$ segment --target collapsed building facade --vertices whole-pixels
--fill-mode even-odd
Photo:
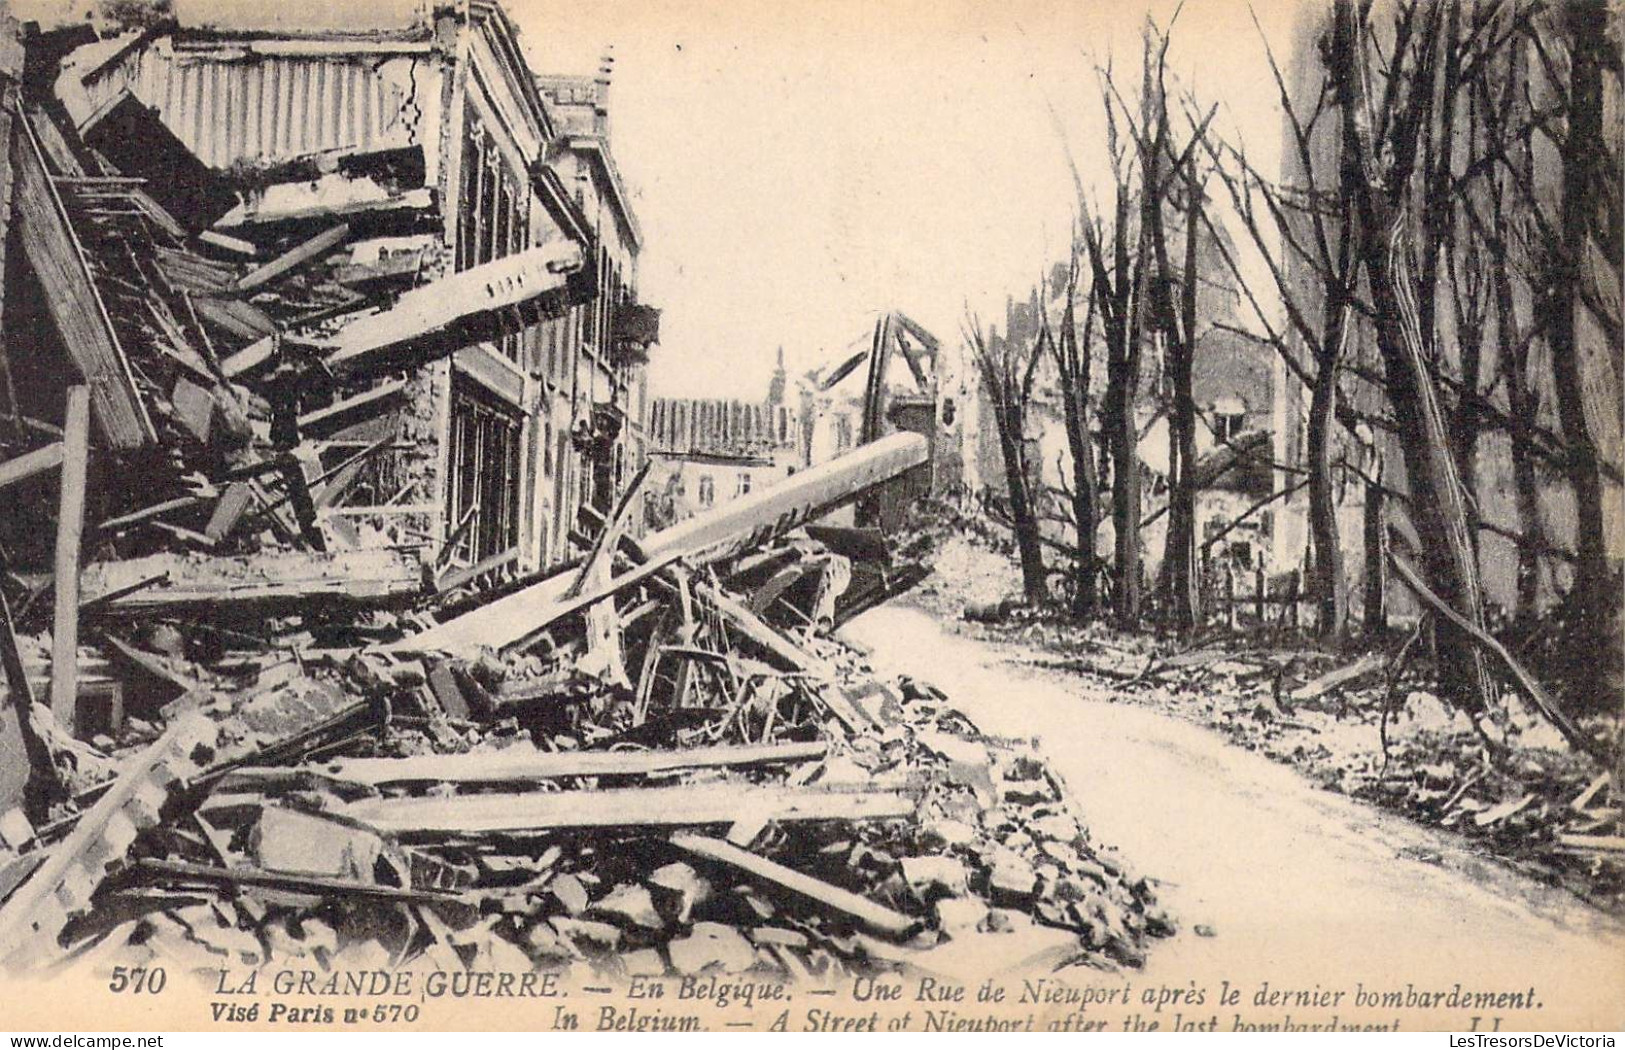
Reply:
[[[1090,839],[1057,780],[1028,744],[986,739],[933,688],[877,679],[830,631],[922,577],[875,532],[818,520],[927,465],[923,438],[894,432],[664,529],[641,528],[648,473],[643,370],[659,316],[635,298],[640,233],[607,143],[606,78],[532,77],[503,10],[477,0],[451,11],[405,2],[324,10],[293,26],[274,8],[182,3],[139,25],[8,26],[0,36],[0,215],[7,220],[0,432],[0,670],[0,965],[10,971],[161,963],[195,975],[309,957],[323,967],[565,972],[577,978],[759,972],[830,981],[857,970],[978,973],[989,944],[1044,965],[1138,965],[1147,938],[1172,931],[1146,879]]]
[[[358,470],[378,511],[344,514],[341,527],[406,528],[429,538],[436,562],[510,576],[560,559],[578,506],[605,508],[640,462],[647,346],[657,338],[652,310],[635,302],[639,229],[609,150],[604,78],[534,77],[522,58],[513,25],[498,6],[474,4],[461,16],[405,4],[353,16],[365,22],[289,29],[272,14],[182,4],[172,25],[125,30],[66,50],[30,125],[62,145],[49,153],[54,178],[147,178],[140,190],[184,232],[200,234],[188,287],[201,329],[190,341],[210,340],[227,379],[243,382],[287,368],[290,344],[356,330],[346,323],[373,309],[366,349],[329,351],[333,382],[299,387],[296,421],[323,412],[312,435],[337,442],[393,440],[401,445]],[[422,336],[447,324],[456,327],[428,349]]]

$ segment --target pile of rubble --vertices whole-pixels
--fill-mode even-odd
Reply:
[[[1091,843],[1050,772],[1025,743],[985,739],[932,688],[878,681],[826,633],[875,597],[851,592],[848,558],[803,532],[760,526],[856,493],[886,456],[919,454],[919,439],[904,435],[637,542],[625,536],[626,499],[579,564],[504,594],[395,612],[315,609],[228,627],[231,613],[256,608],[227,588],[197,600],[196,613],[105,610],[108,672],[185,690],[111,739],[69,740],[39,704],[31,720],[74,790],[37,829],[15,810],[7,817],[0,894],[0,951],[12,966],[157,961],[194,971],[285,963],[296,956],[326,968],[551,969],[603,976],[768,971],[804,979],[907,966],[933,973],[983,973],[991,952],[1012,963],[1137,965],[1147,936],[1170,931],[1147,883]],[[874,536],[846,536],[848,548],[874,549]],[[46,641],[21,638],[23,658]],[[815,530],[838,545],[846,529]]]
[[[586,970],[599,975],[770,969],[797,976],[914,965],[943,972],[998,951],[1050,963],[1137,964],[1146,936],[1168,930],[1146,883],[1094,847],[1030,747],[983,739],[932,690],[877,681],[827,635],[844,620],[920,580],[924,566],[895,556],[879,533],[817,522],[926,461],[926,441],[901,433],[640,539],[641,473],[607,506],[602,484],[576,519],[556,522],[575,558],[525,575],[518,544],[480,558],[478,498],[460,521],[447,518],[434,364],[473,344],[504,345],[598,294],[580,243],[563,239],[451,268],[421,147],[341,151],[255,172],[209,169],[127,91],[100,95],[109,65],[146,37],[70,27],[17,40],[0,30],[0,127],[12,200],[0,364],[0,665],[0,964],[23,968],[170,960],[176,970],[268,965],[303,956],[322,966]]]

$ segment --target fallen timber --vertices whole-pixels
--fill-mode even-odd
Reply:
[[[105,603],[109,609],[120,612],[164,610],[191,607],[238,605],[255,608],[294,607],[321,601],[343,604],[380,604],[409,598],[424,591],[423,566],[413,553],[384,549],[347,551],[330,554],[301,551],[269,552],[237,557],[160,554],[114,562],[96,562],[84,567],[80,589],[93,601],[98,596],[123,592],[135,584],[157,578],[163,581],[124,594]]]
[[[821,741],[775,745],[723,746],[672,751],[623,752],[521,752],[525,749],[395,759],[387,758],[340,759],[321,765],[320,770],[336,779],[374,786],[418,782],[474,783],[555,779],[566,777],[643,776],[703,768],[738,767],[818,760],[828,752],[828,744]],[[253,770],[238,770],[243,775]]]
[[[505,648],[516,645],[561,618],[600,600],[681,559],[701,564],[745,551],[856,498],[864,491],[925,462],[929,454],[926,439],[914,434],[896,434],[649,536],[641,543],[644,564],[587,595],[567,597],[575,576],[559,575],[384,648],[392,653],[471,653],[482,647]]]
[[[364,800],[344,805],[341,814],[379,830],[404,835],[431,833],[541,832],[568,829],[731,824],[744,812],[778,821],[865,820],[908,817],[917,808],[916,800],[892,792],[839,792],[719,783],[670,787]]]
[[[680,833],[671,838],[672,844],[697,857],[733,867],[854,918],[868,928],[893,937],[904,937],[920,926],[919,921],[846,890],[831,886],[777,863],[758,856],[728,842],[694,834]]]

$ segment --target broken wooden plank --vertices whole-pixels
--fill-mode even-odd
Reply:
[[[292,606],[311,601],[358,605],[379,605],[405,600],[423,592],[423,567],[415,552],[382,549],[335,552],[271,551],[242,556],[203,556],[163,553],[115,562],[98,562],[86,566],[81,581],[86,594],[99,595],[119,590],[132,582],[166,574],[167,581],[107,603],[112,612],[135,612],[189,607],[216,608],[239,606],[257,609]]]
[[[13,458],[0,464],[0,489],[43,472],[59,467],[63,463],[64,447],[63,442],[55,442]]]
[[[364,392],[336,402],[331,405],[302,414],[298,418],[299,433],[306,437],[324,437],[343,427],[378,414],[405,400],[407,381],[402,378],[380,384]],[[228,360],[226,367],[229,375],[232,358]]]
[[[828,743],[816,741],[790,744],[706,747],[684,750],[596,752],[544,752],[515,747],[495,752],[416,756],[407,758],[356,758],[333,760],[320,767],[321,771],[337,779],[372,785],[430,782],[472,783],[537,780],[589,776],[644,776],[689,769],[742,767],[821,759],[828,751]]]
[[[191,692],[199,688],[200,684],[197,680],[174,669],[169,659],[139,648],[111,634],[106,634],[103,639],[116,653],[149,675],[171,686],[177,695]]]
[[[904,795],[887,792],[840,792],[716,782],[682,786],[581,791],[480,794],[444,797],[369,799],[344,804],[337,812],[381,831],[399,834],[517,833],[593,827],[688,826],[731,824],[742,812],[761,813],[776,821],[893,819],[913,815],[918,803]]]
[[[497,571],[512,563],[518,561],[521,553],[517,546],[493,555],[473,565],[456,568],[440,576],[434,584],[435,591],[441,595],[470,584],[489,573]]]
[[[697,857],[728,865],[850,917],[873,931],[895,938],[906,937],[920,926],[920,921],[846,890],[829,884],[742,849],[730,843],[701,835],[679,833],[671,837],[672,844]]]
[[[1559,833],[1556,842],[1561,846],[1568,848],[1590,850],[1611,853],[1625,853],[1625,836],[1613,836]]]
[[[23,251],[39,281],[48,310],[66,348],[91,391],[97,425],[113,449],[133,449],[156,441],[156,432],[138,390],[87,261],[60,198],[47,173],[38,142],[28,121],[20,121],[9,150],[15,177],[14,205]]]
[[[96,526],[94,531],[101,535],[113,535],[131,527],[172,512],[189,508],[203,502],[205,497],[196,495],[173,498],[132,512],[109,519]]]
[[[269,186],[251,202],[240,203],[212,225],[216,231],[239,230],[245,227],[389,213],[429,212],[435,204],[434,191],[425,186],[394,194],[371,178],[353,178],[335,173],[314,182],[279,183]]]
[[[572,242],[555,242],[476,266],[403,293],[390,308],[353,319],[333,336],[326,365],[337,374],[362,374],[393,350],[435,334],[443,334],[460,322],[506,310],[563,288],[569,276],[584,264],[580,246]],[[457,348],[448,345],[443,352],[448,353]]]
[[[295,246],[274,259],[250,271],[236,282],[235,290],[240,293],[251,291],[304,264],[311,261],[332,250],[350,236],[350,225],[341,222]]]
[[[1386,657],[1380,653],[1367,653],[1351,664],[1335,669],[1304,684],[1289,694],[1292,701],[1303,701],[1315,698],[1343,684],[1377,672],[1386,665]]]
[[[205,529],[205,535],[212,541],[217,543],[227,537],[237,525],[253,500],[253,487],[247,482],[230,483],[215,505]]]
[[[197,761],[210,757],[217,738],[214,724],[201,714],[191,713],[176,720],[148,749],[124,763],[111,787],[78,819],[71,834],[52,850],[50,857],[0,908],[0,960],[22,968],[50,953],[37,953],[39,947],[53,945],[72,917],[89,907],[93,895],[110,866],[121,861],[141,830],[156,825],[172,784],[195,771]]]
[[[802,649],[788,638],[762,621],[744,605],[710,584],[697,582],[693,588],[695,597],[709,603],[731,627],[762,649],[780,666],[807,676],[809,689],[849,730],[862,731],[874,726],[873,721],[856,705],[850,702],[838,688],[834,671],[827,663]]]
[[[275,356],[278,338],[274,335],[267,335],[225,358],[221,364],[224,375],[229,379],[234,379],[267,363]]]
[[[563,596],[574,578],[574,573],[561,573],[418,634],[381,647],[383,651],[395,653],[471,653],[484,646],[507,650],[520,649],[537,640],[551,625],[564,617],[581,612],[595,603],[638,584],[676,560],[675,552],[658,561],[651,561],[611,579],[608,583],[568,599]]]
[[[138,872],[160,881],[225,886],[258,887],[295,893],[364,898],[387,901],[430,903],[459,900],[459,894],[444,891],[407,889],[350,879],[280,873],[245,867],[224,868],[179,861],[147,859],[136,863]]]
[[[90,413],[90,390],[84,386],[73,386],[68,392],[64,426],[64,449],[54,563],[54,583],[53,660],[51,676],[51,709],[58,723],[72,733],[77,705],[77,663],[80,581],[80,552],[86,491]]]

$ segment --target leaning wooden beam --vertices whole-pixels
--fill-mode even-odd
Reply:
[[[404,401],[407,383],[403,378],[383,383],[369,390],[299,416],[298,423],[300,435],[307,437],[323,437],[361,418],[368,418],[392,406],[397,401]]]
[[[31,451],[0,464],[0,489],[56,467],[62,464],[64,452],[63,442],[56,442]]]
[[[906,937],[920,926],[920,921],[846,890],[828,884],[721,840],[695,834],[679,833],[671,837],[672,844],[697,857],[734,867],[757,878],[849,916],[871,930],[896,938]]]
[[[684,557],[702,563],[730,557],[761,545],[765,541],[856,499],[866,491],[927,461],[930,450],[924,437],[910,432],[891,435],[735,500],[648,537],[642,547],[651,560],[670,549],[681,550]]]
[[[343,758],[320,765],[320,771],[339,780],[375,785],[428,782],[480,783],[582,777],[647,775],[692,769],[754,766],[821,759],[829,750],[826,741],[770,745],[720,746],[683,750],[606,752],[602,751],[542,752],[510,747],[501,751],[399,758]]]
[[[163,575],[166,581],[105,603],[107,612],[121,613],[189,607],[214,608],[237,606],[256,609],[287,607],[310,601],[367,606],[386,605],[406,600],[424,592],[422,564],[414,552],[381,549],[334,552],[278,551],[242,556],[199,557],[165,553],[120,561],[94,563],[85,567],[81,583],[86,594],[99,595],[120,591],[132,583]]]
[[[222,371],[228,379],[235,379],[269,362],[276,353],[277,336],[269,335],[261,338],[225,358],[221,364]]]
[[[194,713],[180,717],[147,750],[125,762],[112,786],[76,821],[73,832],[53,849],[45,863],[0,907],[0,963],[23,969],[41,957],[30,949],[53,944],[73,917],[86,909],[109,867],[123,859],[139,831],[155,825],[174,782],[195,772],[197,758],[211,753],[217,739],[214,725],[203,715]]]
[[[580,246],[572,242],[559,242],[531,249],[460,272],[402,294],[391,308],[354,319],[331,338],[332,350],[325,364],[337,374],[359,374],[405,344],[446,332],[459,323],[515,307],[565,287],[569,275],[584,265]]]
[[[251,291],[304,264],[313,260],[330,251],[350,236],[350,226],[346,223],[339,224],[312,237],[265,264],[252,270],[237,281],[234,290],[240,293]]]
[[[48,312],[92,394],[97,424],[110,446],[119,449],[137,448],[156,441],[156,434],[87,263],[63,205],[47,173],[33,130],[27,120],[17,122],[9,151],[15,177],[14,207],[25,257],[38,278]]]
[[[580,600],[590,596],[593,602],[626,587],[680,558],[701,562],[742,552],[852,499],[869,488],[926,461],[928,448],[925,438],[908,432],[891,436],[645,538],[642,544],[646,564],[572,600],[566,597],[574,575],[557,575],[388,647],[401,652],[472,652],[483,645],[506,650],[535,639],[548,625],[593,603]]]
[[[72,731],[77,703],[77,665],[80,575],[80,552],[86,491],[89,428],[90,424],[90,391],[84,385],[69,388],[64,426],[64,446],[54,568],[54,586],[55,594],[51,683],[51,707],[58,724]]]
[[[346,803],[337,812],[384,832],[406,835],[533,832],[598,827],[702,826],[730,824],[746,813],[777,821],[893,819],[910,816],[918,803],[902,794],[879,792],[840,792],[722,783],[708,783],[668,787],[578,791],[478,794],[447,797],[372,799]]]
[[[1341,685],[1381,670],[1387,663],[1386,657],[1380,653],[1367,653],[1352,663],[1326,673],[1292,691],[1289,695],[1292,701],[1299,702],[1315,698]]]
[[[568,599],[565,594],[576,574],[562,573],[423,632],[381,647],[383,651],[398,653],[473,652],[484,646],[507,650],[520,649],[536,641],[554,623],[639,584],[677,559],[674,553],[660,560],[648,562]]]

